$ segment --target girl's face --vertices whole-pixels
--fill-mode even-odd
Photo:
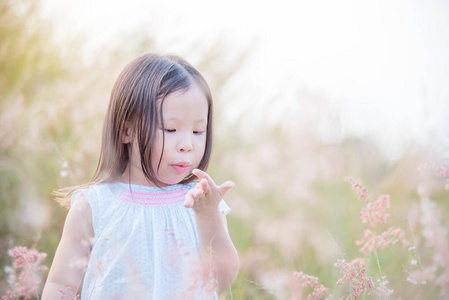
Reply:
[[[178,91],[170,94],[165,97],[162,108],[164,127],[162,127],[162,123],[158,120],[155,143],[151,158],[151,162],[155,174],[160,183],[164,186],[178,183],[191,173],[193,169],[197,168],[205,152],[206,138],[206,132],[208,119],[208,105],[206,97],[202,91],[196,84],[192,84],[187,91]],[[130,170],[133,183],[149,184],[142,170],[139,151],[132,151],[130,162]],[[137,149],[138,145],[135,138],[133,144],[133,149]],[[160,165],[158,170],[159,160]]]

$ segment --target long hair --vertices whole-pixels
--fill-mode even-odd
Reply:
[[[146,54],[135,59],[127,65],[117,78],[112,90],[110,100],[103,127],[100,157],[96,171],[91,181],[85,184],[55,191],[56,200],[68,208],[70,202],[69,198],[75,190],[93,185],[98,183],[112,181],[124,173],[129,163],[130,155],[128,146],[122,142],[125,128],[130,128],[137,138],[139,149],[132,149],[140,152],[142,170],[148,181],[158,186],[160,185],[155,174],[160,166],[153,166],[151,162],[151,155],[153,151],[158,121],[163,125],[162,103],[165,97],[173,92],[186,90],[193,84],[197,84],[202,90],[207,100],[208,106],[208,111],[205,152],[197,168],[206,170],[210,159],[212,147],[212,124],[213,108],[211,92],[207,83],[201,74],[192,66],[180,57],[169,55]],[[194,178],[191,174],[179,183],[190,183]]]

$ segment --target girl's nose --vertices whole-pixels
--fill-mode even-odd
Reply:
[[[191,152],[193,148],[193,146],[190,138],[186,137],[184,137],[180,139],[177,146],[179,152]]]

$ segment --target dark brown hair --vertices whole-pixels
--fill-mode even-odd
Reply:
[[[146,54],[137,58],[128,64],[120,74],[117,79],[112,90],[109,105],[104,122],[100,158],[96,171],[91,181],[84,185],[61,190],[55,193],[59,201],[66,207],[69,201],[68,197],[77,189],[89,186],[94,184],[113,180],[123,174],[129,163],[130,155],[128,145],[122,142],[125,126],[129,126],[137,138],[140,153],[142,170],[146,178],[152,183],[159,186],[159,182],[156,177],[155,171],[159,166],[152,166],[150,159],[156,135],[158,120],[163,124],[162,106],[164,98],[171,93],[188,89],[192,84],[196,84],[203,91],[208,103],[208,113],[205,152],[197,168],[206,170],[211,155],[212,145],[212,125],[213,107],[211,94],[208,84],[200,73],[192,66],[180,57],[169,55]],[[191,174],[179,183],[187,183],[192,181],[195,177]]]

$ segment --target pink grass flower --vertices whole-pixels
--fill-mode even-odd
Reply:
[[[65,287],[64,285],[64,289],[59,290],[60,295],[60,299],[62,300],[66,297],[68,293],[73,294],[71,287]],[[79,300],[81,296],[80,294],[79,294],[69,299],[72,300]]]
[[[352,178],[348,176],[343,180],[352,184],[352,189],[356,191],[357,191],[358,199],[364,199],[368,202],[371,198],[372,197],[367,191],[360,183],[356,181]]]
[[[396,243],[401,240],[405,246],[407,242],[404,238],[404,231],[399,228],[389,228],[388,230],[379,235],[375,235],[371,230],[367,229],[364,233],[364,239],[360,241],[356,241],[356,246],[361,246],[360,250],[363,254],[367,255],[371,254],[375,256],[378,250],[387,248],[389,246]],[[371,196],[367,196],[367,206],[361,209],[359,216],[363,223],[367,223],[372,227],[376,227],[378,224],[387,222],[391,216],[387,211],[390,206],[390,196],[386,194],[382,194],[374,201],[370,201]],[[354,188],[359,189],[361,188],[360,184],[350,177],[346,177],[345,181],[352,183]],[[359,192],[359,199],[360,197],[360,190]],[[364,195],[363,191],[362,195]]]
[[[41,265],[41,264],[48,254],[41,252],[39,252],[35,249],[29,249],[26,247],[18,246],[8,251],[8,255],[13,258],[13,265],[15,277],[12,283],[12,288],[7,290],[1,299],[6,300],[23,297],[23,299],[30,299],[39,294],[42,282],[41,273],[47,270],[46,266]]]
[[[430,167],[435,168],[436,172],[436,176],[440,178],[446,178],[446,182],[444,186],[445,189],[449,190],[449,166],[446,165],[436,161],[432,161],[424,163],[418,167],[419,170],[426,169]]]
[[[387,276],[383,276],[382,278],[378,280],[378,284],[375,288],[370,290],[367,295],[371,295],[378,299],[389,299],[391,295],[392,295],[394,291],[388,287],[389,282],[386,277]]]
[[[195,260],[191,262],[195,267],[193,271],[191,272],[190,277],[192,279],[192,283],[187,289],[181,296],[181,299],[186,300],[190,300],[201,299],[210,300],[215,299],[215,293],[218,287],[218,283],[216,269],[216,253],[209,247],[207,250],[209,262],[208,265],[208,269],[204,272],[203,268],[199,262]]]
[[[437,176],[441,178],[445,177],[449,177],[449,167],[445,165],[441,165],[437,166]]]
[[[386,223],[390,217],[390,214],[386,213],[386,209],[390,207],[389,195],[380,195],[376,201],[368,203],[366,208],[362,208],[362,209],[359,215],[363,223],[369,223],[373,227],[380,223]]]
[[[215,293],[218,288],[218,284],[216,264],[217,256],[211,247],[207,248],[208,267],[206,271],[198,259],[193,259],[189,262],[193,267],[192,272],[188,275],[191,279],[191,284],[181,295],[181,299],[186,300],[193,300],[200,299],[209,300],[216,299],[216,295]],[[182,238],[176,238],[174,233],[169,229],[165,229],[166,232],[173,240],[174,245],[181,250],[184,245]],[[191,255],[191,251],[184,251],[181,253],[185,256]]]
[[[366,269],[367,263],[364,258],[357,258],[349,263],[344,260],[338,260],[334,265],[340,272],[342,277],[337,281],[337,285],[340,286],[344,284],[348,284],[351,293],[349,299],[354,300],[359,299],[360,295],[365,293],[374,288],[374,283],[371,277],[366,275]]]
[[[437,176],[440,178],[446,178],[446,182],[444,188],[447,190],[449,190],[449,166],[447,166],[443,164],[436,166],[437,172]]]
[[[356,241],[356,245],[361,247],[360,252],[366,255],[375,255],[378,250],[387,248],[388,246],[393,245],[399,241],[402,241],[404,245],[408,245],[404,238],[404,231],[399,228],[389,228],[388,230],[379,235],[375,235],[369,229],[365,230],[364,236],[364,240]]]
[[[313,277],[315,276],[308,275],[302,272],[298,272],[294,271],[293,276],[297,279],[302,280],[303,282],[302,286],[305,287],[312,287],[313,289],[312,293],[308,294],[307,298],[308,300],[315,299],[319,299],[324,297],[326,293],[329,289],[321,284],[319,284],[319,280],[318,277]]]

